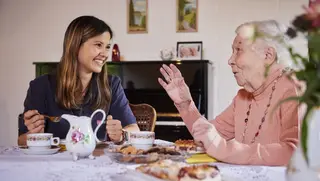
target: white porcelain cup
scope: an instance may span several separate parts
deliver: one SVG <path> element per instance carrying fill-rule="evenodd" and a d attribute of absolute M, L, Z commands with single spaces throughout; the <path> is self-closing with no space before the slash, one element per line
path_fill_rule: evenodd
<path fill-rule="evenodd" d="M 51 133 L 35 133 L 31 134 L 28 134 L 27 137 L 27 143 L 28 149 L 39 150 L 50 149 L 52 145 L 53 146 L 58 146 L 60 142 L 60 138 L 58 137 L 53 137 L 53 134 Z"/>
<path fill-rule="evenodd" d="M 129 135 L 129 140 L 132 146 L 133 146 L 138 149 L 146 150 L 152 147 L 154 143 L 155 137 L 155 133 L 150 131 L 140 131 L 138 132 L 130 132 Z"/>

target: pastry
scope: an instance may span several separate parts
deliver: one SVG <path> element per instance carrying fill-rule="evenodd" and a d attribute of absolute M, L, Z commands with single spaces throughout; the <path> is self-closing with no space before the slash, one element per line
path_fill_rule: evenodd
<path fill-rule="evenodd" d="M 179 151 L 185 151 L 189 152 L 194 151 L 204 151 L 202 147 L 198 146 L 194 141 L 195 140 L 184 140 L 178 139 L 180 140 L 175 141 L 175 149 Z"/>
<path fill-rule="evenodd" d="M 132 146 L 127 146 L 125 147 L 120 149 L 120 153 L 125 154 L 123 155 L 127 155 L 136 154 L 138 150 L 134 147 Z"/>
<path fill-rule="evenodd" d="M 149 175 L 162 179 L 170 181 L 221 181 L 222 179 L 219 169 L 215 166 L 204 164 L 206 165 L 198 165 L 190 166 L 185 163 L 181 162 L 175 162 L 171 160 L 161 160 L 154 163 L 143 165 L 140 166 L 136 168 L 136 170 Z"/>
<path fill-rule="evenodd" d="M 180 162 L 176 162 L 166 159 L 168 160 L 161 160 L 154 163 L 143 165 L 140 166 L 136 168 L 136 170 L 149 175 L 162 179 L 171 181 L 177 181 L 178 179 L 178 175 L 181 167 L 186 165 L 185 164 L 185 163 Z"/>
<path fill-rule="evenodd" d="M 196 166 L 190 166 L 181 168 L 178 175 L 178 180 L 181 181 L 200 181 L 198 180 L 205 181 L 220 181 L 222 180 L 221 175 L 219 170 L 216 166 L 208 165 L 198 165 Z"/>
<path fill-rule="evenodd" d="M 177 159 L 181 158 L 175 156 L 181 156 L 181 153 L 175 150 L 174 148 L 157 146 L 151 148 L 147 150 L 136 149 L 136 148 L 130 145 L 125 145 L 120 147 L 115 151 L 121 154 L 116 156 L 116 159 L 121 162 L 132 163 L 140 163 L 138 164 L 147 163 L 151 163 L 155 162 L 159 160 L 169 159 L 170 157 L 174 155 L 174 158 L 171 159 Z"/>

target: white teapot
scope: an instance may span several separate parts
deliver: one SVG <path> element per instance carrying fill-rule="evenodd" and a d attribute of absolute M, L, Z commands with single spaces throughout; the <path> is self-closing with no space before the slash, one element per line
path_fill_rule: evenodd
<path fill-rule="evenodd" d="M 78 160 L 80 156 L 81 157 L 87 157 L 94 160 L 94 156 L 92 154 L 96 146 L 96 142 L 100 143 L 101 142 L 97 137 L 97 132 L 98 130 L 105 121 L 106 115 L 104 111 L 100 109 L 98 109 L 92 113 L 91 117 L 81 116 L 77 116 L 65 114 L 64 113 L 61 117 L 68 121 L 70 125 L 70 128 L 66 137 L 66 148 L 72 155 L 74 161 Z M 94 115 L 99 112 L 100 112 L 104 115 L 103 116 L 102 120 L 93 132 L 93 130 L 91 125 L 91 121 Z"/>

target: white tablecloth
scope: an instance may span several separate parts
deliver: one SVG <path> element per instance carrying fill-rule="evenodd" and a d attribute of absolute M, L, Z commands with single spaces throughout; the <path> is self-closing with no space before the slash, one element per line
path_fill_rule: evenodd
<path fill-rule="evenodd" d="M 67 152 L 59 153 L 52 155 L 26 155 L 17 147 L 0 147 L 0 181 L 7 181 L 29 180 L 36 181 L 58 181 L 62 180 L 67 181 L 102 181 L 117 180 L 122 181 L 131 180 L 140 180 L 144 181 L 151 180 L 156 180 L 156 179 L 138 172 L 134 171 L 134 168 L 138 165 L 132 165 L 120 164 L 114 161 L 109 157 L 105 155 L 98 157 L 94 160 L 85 159 L 81 159 L 75 162 L 72 159 L 71 155 Z M 226 178 L 226 181 L 285 181 L 285 167 L 249 166 L 241 166 L 219 163 L 215 163 L 220 169 L 222 173 Z"/>

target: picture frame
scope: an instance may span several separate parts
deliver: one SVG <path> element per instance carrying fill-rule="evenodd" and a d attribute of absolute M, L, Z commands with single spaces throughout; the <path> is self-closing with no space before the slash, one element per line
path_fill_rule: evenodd
<path fill-rule="evenodd" d="M 176 20 L 176 32 L 198 32 L 198 15 L 199 17 L 198 10 L 198 0 L 175 0 L 177 1 Z"/>
<path fill-rule="evenodd" d="M 127 31 L 129 34 L 134 33 L 148 33 L 148 0 L 127 0 Z"/>
<path fill-rule="evenodd" d="M 176 55 L 177 59 L 184 60 L 202 60 L 202 55 L 203 45 L 202 41 L 187 41 L 181 42 L 177 42 L 177 49 Z"/>

